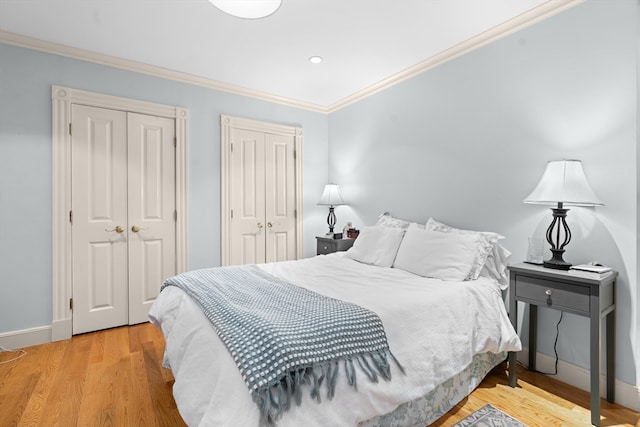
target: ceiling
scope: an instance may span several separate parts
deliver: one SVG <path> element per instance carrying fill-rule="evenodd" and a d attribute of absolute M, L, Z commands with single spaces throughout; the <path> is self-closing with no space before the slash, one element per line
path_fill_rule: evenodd
<path fill-rule="evenodd" d="M 511 32 L 559 12 L 574 4 L 576 0 L 286 0 L 276 12 L 265 19 L 251 20 L 232 17 L 218 10 L 206 0 L 0 0 L 0 42 L 16 44 L 159 75 L 309 108 L 328 111 Z M 315 54 L 324 58 L 321 64 L 312 64 L 307 59 Z"/>

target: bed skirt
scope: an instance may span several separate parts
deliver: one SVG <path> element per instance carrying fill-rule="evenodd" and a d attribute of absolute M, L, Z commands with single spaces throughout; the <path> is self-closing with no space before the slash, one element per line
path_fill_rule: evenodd
<path fill-rule="evenodd" d="M 424 427 L 434 422 L 442 416 L 471 393 L 491 370 L 506 359 L 507 352 L 497 354 L 491 353 L 476 354 L 470 365 L 457 375 L 449 379 L 427 394 L 419 398 L 401 405 L 392 412 L 372 419 L 359 424 L 359 427 Z"/>

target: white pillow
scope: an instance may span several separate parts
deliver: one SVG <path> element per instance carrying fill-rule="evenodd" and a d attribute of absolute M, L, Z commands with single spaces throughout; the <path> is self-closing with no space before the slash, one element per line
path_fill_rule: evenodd
<path fill-rule="evenodd" d="M 478 278 L 486 262 L 494 247 L 500 239 L 504 239 L 504 236 L 493 232 L 478 231 L 459 229 L 452 227 L 437 221 L 430 217 L 426 224 L 426 229 L 448 233 L 466 234 L 478 236 L 480 240 L 480 247 L 473 265 L 468 277 L 467 280 L 474 280 Z"/>
<path fill-rule="evenodd" d="M 410 224 L 415 224 L 422 228 L 425 228 L 425 225 L 419 224 L 401 219 L 394 217 L 388 212 L 385 212 L 378 216 L 377 221 L 375 225 L 383 225 L 381 226 L 400 228 L 407 229 Z"/>
<path fill-rule="evenodd" d="M 445 233 L 437 231 L 422 229 L 416 226 L 411 225 L 407 230 L 401 244 L 393 266 L 421 276 L 435 278 L 448 281 L 464 281 L 468 276 L 476 258 L 476 254 L 480 246 L 480 238 L 474 234 L 452 233 Z"/>
<path fill-rule="evenodd" d="M 381 226 L 368 226 L 362 228 L 352 247 L 345 252 L 345 256 L 363 263 L 384 267 L 390 267 L 392 266 L 405 231 L 404 229 Z"/>
<path fill-rule="evenodd" d="M 507 272 L 507 266 L 508 260 L 512 253 L 500 245 L 497 242 L 493 247 L 492 251 L 487 258 L 485 263 L 480 273 L 480 277 L 485 277 L 497 281 L 499 284 L 501 289 L 504 290 L 509 287 L 509 280 Z"/>

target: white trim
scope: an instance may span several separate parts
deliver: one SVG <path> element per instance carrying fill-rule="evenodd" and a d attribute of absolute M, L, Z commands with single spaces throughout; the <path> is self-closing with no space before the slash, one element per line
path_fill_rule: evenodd
<path fill-rule="evenodd" d="M 420 74 L 505 37 L 559 13 L 585 1 L 586 0 L 559 0 L 557 1 L 548 1 L 529 11 L 473 37 L 461 43 L 424 60 L 392 76 L 351 95 L 327 107 L 327 113 L 334 112 Z"/>
<path fill-rule="evenodd" d="M 18 34 L 0 30 L 0 43 L 3 43 L 70 58 L 116 68 L 170 80 L 258 99 L 274 103 L 320 112 L 326 112 L 326 108 L 322 106 L 268 93 L 222 82 L 182 72 L 151 65 L 77 48 Z"/>
<path fill-rule="evenodd" d="M 41 327 L 37 327 L 16 331 L 9 332 L 0 334 L 0 347 L 7 349 L 17 349 L 51 342 L 52 328 L 51 326 L 43 326 Z"/>
<path fill-rule="evenodd" d="M 231 139 L 230 141 L 231 128 L 239 128 L 280 135 L 294 135 L 295 153 L 296 217 L 296 259 L 303 258 L 303 224 L 302 163 L 303 128 L 302 128 L 224 115 L 220 115 L 221 137 L 221 186 L 221 265 L 225 266 L 229 264 L 230 255 L 229 251 L 230 245 L 230 235 L 229 230 L 231 222 L 230 212 L 231 208 L 229 174 Z"/>
<path fill-rule="evenodd" d="M 585 391 L 590 392 L 590 370 L 561 360 L 558 360 L 558 374 L 551 377 Z M 629 384 L 616 379 L 615 382 L 615 403 L 626 407 L 636 411 L 640 411 L 640 386 Z M 553 373 L 555 369 L 555 358 L 538 352 L 536 360 L 536 370 L 543 372 Z M 526 367 L 528 363 L 528 347 L 517 353 L 517 360 Z M 606 378 L 604 374 L 601 374 L 600 389 L 600 395 L 604 397 L 606 394 Z"/>
<path fill-rule="evenodd" d="M 186 73 L 107 55 L 50 42 L 5 31 L 0 31 L 0 43 L 8 44 L 130 71 L 235 94 L 254 98 L 270 102 L 323 113 L 331 113 L 426 71 L 438 66 L 490 43 L 514 33 L 584 2 L 586 0 L 551 0 L 531 10 L 423 61 L 409 68 L 353 94 L 328 106 L 324 106 L 225 83 Z"/>
<path fill-rule="evenodd" d="M 70 338 L 72 334 L 72 312 L 69 306 L 69 301 L 72 295 L 71 265 L 72 261 L 71 240 L 71 228 L 69 220 L 69 212 L 71 208 L 71 159 L 69 125 L 71 121 L 71 104 L 79 104 L 164 117 L 175 119 L 176 133 L 176 208 L 177 212 L 176 233 L 176 261 L 177 273 L 187 270 L 188 227 L 187 194 L 188 189 L 187 176 L 187 147 L 188 109 L 85 91 L 54 85 L 52 89 L 52 167 L 53 173 L 52 182 L 53 186 L 52 203 L 53 237 L 52 320 L 50 339 L 56 341 Z"/>

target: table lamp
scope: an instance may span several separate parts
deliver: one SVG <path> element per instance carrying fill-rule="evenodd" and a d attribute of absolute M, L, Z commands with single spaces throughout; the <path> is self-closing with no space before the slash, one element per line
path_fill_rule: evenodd
<path fill-rule="evenodd" d="M 329 233 L 333 233 L 334 227 L 336 223 L 336 217 L 334 211 L 334 206 L 345 205 L 338 185 L 332 183 L 326 185 L 320 199 L 317 204 L 320 205 L 325 205 L 329 206 L 329 213 L 327 218 L 327 222 L 329 226 Z"/>
<path fill-rule="evenodd" d="M 568 270 L 572 265 L 562 259 L 565 248 L 571 240 L 571 232 L 565 220 L 568 210 L 563 205 L 586 206 L 604 205 L 594 193 L 587 180 L 580 160 L 554 160 L 547 163 L 546 168 L 539 183 L 523 203 L 552 205 L 553 219 L 546 232 L 546 238 L 551 246 L 552 258 L 543 262 L 544 267 L 564 270 Z"/>

